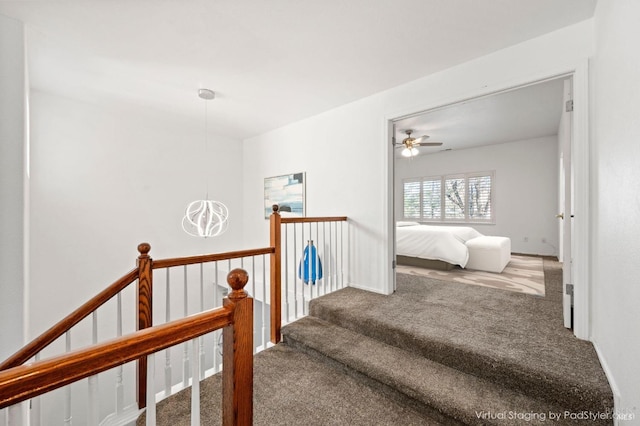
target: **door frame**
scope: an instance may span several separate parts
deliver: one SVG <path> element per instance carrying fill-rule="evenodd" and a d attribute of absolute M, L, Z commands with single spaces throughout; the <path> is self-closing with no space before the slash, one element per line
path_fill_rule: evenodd
<path fill-rule="evenodd" d="M 507 81 L 496 85 L 483 87 L 451 98 L 409 107 L 384 117 L 384 134 L 387 180 L 386 192 L 387 206 L 386 212 L 387 220 L 387 262 L 384 269 L 388 269 L 385 292 L 390 295 L 395 289 L 395 205 L 394 156 L 391 137 L 395 121 L 414 115 L 466 101 L 495 94 L 562 77 L 572 77 L 574 107 L 571 131 L 573 136 L 571 144 L 571 160 L 574 172 L 574 232 L 572 236 L 574 250 L 572 254 L 574 269 L 574 302 L 573 333 L 580 339 L 589 340 L 591 336 L 590 323 L 591 312 L 590 305 L 591 273 L 589 260 L 591 236 L 590 231 L 590 174 L 589 109 L 589 63 L 587 58 L 575 64 L 542 72 L 528 77 Z"/>

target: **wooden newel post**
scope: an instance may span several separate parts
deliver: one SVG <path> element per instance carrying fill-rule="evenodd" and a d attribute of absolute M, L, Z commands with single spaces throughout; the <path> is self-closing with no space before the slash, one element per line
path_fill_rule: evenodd
<path fill-rule="evenodd" d="M 138 245 L 138 250 L 140 254 L 137 260 L 138 272 L 137 304 L 138 306 L 138 321 L 137 330 L 142 330 L 152 326 L 152 260 L 148 254 L 151 248 L 148 243 L 142 243 Z M 137 360 L 137 395 L 138 407 L 141 409 L 146 407 L 147 379 L 147 358 L 144 357 Z"/>
<path fill-rule="evenodd" d="M 252 425 L 253 417 L 253 300 L 244 289 L 249 279 L 247 272 L 241 269 L 234 269 L 227 275 L 227 281 L 232 290 L 230 294 L 223 300 L 223 306 L 233 308 L 233 323 L 223 329 L 223 405 L 222 409 L 223 425 Z"/>
<path fill-rule="evenodd" d="M 275 203 L 272 207 L 273 212 L 270 217 L 270 246 L 276 250 L 271 254 L 270 267 L 270 294 L 271 316 L 271 342 L 277 345 L 281 340 L 281 217 L 278 211 L 279 206 Z"/>

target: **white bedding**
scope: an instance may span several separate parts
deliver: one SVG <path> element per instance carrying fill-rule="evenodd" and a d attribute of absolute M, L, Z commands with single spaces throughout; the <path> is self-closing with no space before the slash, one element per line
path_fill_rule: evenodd
<path fill-rule="evenodd" d="M 451 226 L 441 226 L 421 225 L 416 223 L 404 222 L 397 224 L 396 230 L 397 248 L 397 255 L 444 261 L 464 268 L 468 262 L 469 252 L 464 242 L 483 235 L 471 227 Z"/>

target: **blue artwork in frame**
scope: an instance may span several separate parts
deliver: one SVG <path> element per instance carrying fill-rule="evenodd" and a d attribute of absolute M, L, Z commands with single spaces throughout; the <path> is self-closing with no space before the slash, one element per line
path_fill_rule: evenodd
<path fill-rule="evenodd" d="M 301 173 L 297 173 L 271 177 L 264 179 L 264 211 L 265 219 L 269 218 L 272 212 L 272 204 L 278 204 L 281 216 L 286 217 L 305 217 L 305 172 Z"/>

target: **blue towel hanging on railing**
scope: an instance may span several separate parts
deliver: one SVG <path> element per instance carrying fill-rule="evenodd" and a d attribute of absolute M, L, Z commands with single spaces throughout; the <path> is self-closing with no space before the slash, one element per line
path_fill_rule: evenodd
<path fill-rule="evenodd" d="M 298 277 L 302 279 L 305 284 L 311 283 L 315 285 L 316 280 L 322 279 L 323 275 L 322 270 L 322 264 L 312 240 L 309 240 L 308 243 L 303 252 L 303 256 L 299 264 L 298 273 Z"/>

